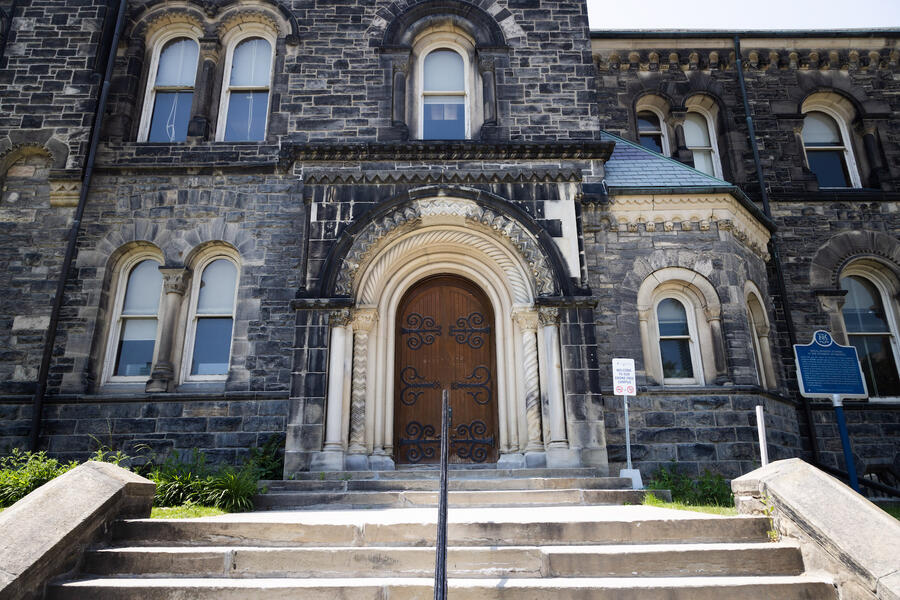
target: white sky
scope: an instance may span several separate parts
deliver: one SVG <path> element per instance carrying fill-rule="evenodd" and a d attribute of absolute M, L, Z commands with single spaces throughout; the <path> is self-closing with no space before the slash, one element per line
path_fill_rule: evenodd
<path fill-rule="evenodd" d="M 591 29 L 728 29 L 741 30 L 764 29 L 833 29 L 856 28 L 900 28 L 900 0 L 866 0 L 854 2 L 846 0 L 749 0 L 731 3 L 721 0 L 694 0 L 688 3 L 669 0 L 643 0 L 638 3 L 606 0 L 587 0 Z"/>

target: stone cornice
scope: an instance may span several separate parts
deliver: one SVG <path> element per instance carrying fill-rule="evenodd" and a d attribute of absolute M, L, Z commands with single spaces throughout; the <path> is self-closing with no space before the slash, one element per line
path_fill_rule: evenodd
<path fill-rule="evenodd" d="M 428 161 L 475 160 L 607 160 L 613 151 L 614 143 L 606 141 L 561 141 L 536 143 L 526 142 L 492 143 L 473 141 L 412 141 L 406 142 L 347 144 L 285 144 L 281 151 L 281 159 L 305 162 L 322 161 L 326 162 L 341 161 L 363 162 L 368 161 Z"/>
<path fill-rule="evenodd" d="M 718 193 L 706 194 L 679 194 L 618 195 L 612 198 L 610 203 L 594 208 L 610 214 L 616 226 L 635 233 L 642 228 L 646 231 L 672 231 L 709 230 L 712 223 L 717 223 L 719 231 L 731 229 L 735 237 L 766 260 L 770 258 L 766 247 L 770 238 L 770 230 L 731 195 Z"/>
<path fill-rule="evenodd" d="M 574 182 L 581 181 L 582 173 L 580 169 L 556 169 L 535 167 L 531 169 L 509 169 L 486 171 L 473 171 L 450 168 L 441 171 L 411 170 L 405 171 L 395 170 L 362 171 L 358 170 L 342 170 L 338 165 L 333 168 L 303 169 L 303 179 L 306 184 L 332 185 L 349 184 L 398 184 L 415 185 L 438 184 L 469 184 Z"/>

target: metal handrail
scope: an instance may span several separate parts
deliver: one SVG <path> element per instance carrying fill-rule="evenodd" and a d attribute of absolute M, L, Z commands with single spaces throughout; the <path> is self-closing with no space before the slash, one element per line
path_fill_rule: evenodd
<path fill-rule="evenodd" d="M 442 393 L 440 452 L 440 480 L 439 503 L 436 549 L 434 595 L 434 600 L 447 600 L 447 574 L 446 570 L 447 538 L 448 481 L 449 434 L 452 417 L 452 410 L 449 405 L 449 390 L 444 389 Z"/>

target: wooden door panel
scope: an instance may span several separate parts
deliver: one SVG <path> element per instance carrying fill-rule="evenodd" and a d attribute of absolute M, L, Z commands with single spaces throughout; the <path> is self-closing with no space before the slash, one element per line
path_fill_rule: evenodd
<path fill-rule="evenodd" d="M 456 276 L 440 276 L 425 280 L 409 291 L 399 305 L 396 336 L 395 445 L 397 463 L 419 464 L 439 461 L 439 444 L 441 391 L 448 388 L 453 416 L 451 432 L 451 462 L 491 462 L 496 460 L 496 407 L 494 318 L 489 301 L 477 286 Z"/>

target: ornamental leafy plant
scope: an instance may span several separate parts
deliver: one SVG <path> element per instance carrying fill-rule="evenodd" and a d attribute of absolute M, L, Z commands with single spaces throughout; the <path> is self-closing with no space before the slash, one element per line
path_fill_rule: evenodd
<path fill-rule="evenodd" d="M 693 479 L 678 469 L 677 465 L 674 461 L 668 466 L 662 466 L 654 472 L 647 484 L 648 489 L 667 490 L 671 491 L 673 501 L 694 506 L 708 505 L 723 506 L 733 506 L 733 497 L 728 481 L 720 474 L 705 470 L 698 479 Z"/>
<path fill-rule="evenodd" d="M 78 465 L 77 460 L 66 463 L 61 462 L 56 459 L 48 457 L 44 451 L 33 453 L 14 448 L 10 455 L 0 458 L 0 507 L 8 507 L 42 485 Z"/>

